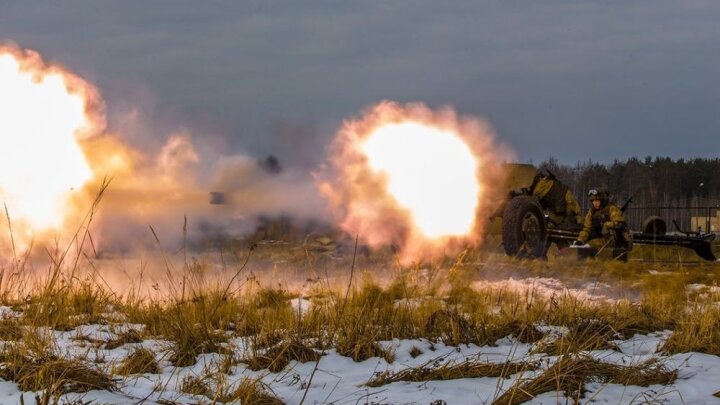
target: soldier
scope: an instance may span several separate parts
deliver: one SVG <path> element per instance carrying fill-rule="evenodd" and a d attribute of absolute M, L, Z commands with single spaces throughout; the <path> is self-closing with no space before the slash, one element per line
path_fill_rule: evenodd
<path fill-rule="evenodd" d="M 620 208 L 610 202 L 607 191 L 594 189 L 587 193 L 592 205 L 585 217 L 583 228 L 573 246 L 582 246 L 588 243 L 592 247 L 579 250 L 580 257 L 593 257 L 606 247 L 612 244 L 613 258 L 623 261 L 627 261 L 627 254 L 632 248 L 632 235 L 627 226 L 626 221 Z"/>
<path fill-rule="evenodd" d="M 535 177 L 529 190 L 531 195 L 537 197 L 542 207 L 547 213 L 550 227 L 569 229 L 576 229 L 580 227 L 582 223 L 580 214 L 581 210 L 579 205 L 573 194 L 567 186 L 555 178 L 553 174 L 549 172 L 546 174 L 539 172 Z"/>

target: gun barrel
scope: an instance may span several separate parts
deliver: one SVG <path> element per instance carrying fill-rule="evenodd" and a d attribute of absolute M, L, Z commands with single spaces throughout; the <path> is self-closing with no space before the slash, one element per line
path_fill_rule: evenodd
<path fill-rule="evenodd" d="M 547 230 L 547 237 L 550 242 L 569 241 L 573 241 L 577 240 L 579 236 L 579 232 L 570 230 L 565 230 L 552 228 Z"/>
<path fill-rule="evenodd" d="M 696 236 L 682 235 L 660 235 L 638 232 L 632 232 L 633 238 L 633 244 L 638 245 L 676 246 L 693 250 L 698 256 L 706 260 L 713 261 L 718 261 L 712 249 L 711 241 L 715 239 L 713 234 Z M 554 229 L 547 229 L 548 240 L 553 242 L 562 241 L 570 241 L 575 240 L 579 237 L 579 232 L 570 230 Z"/>

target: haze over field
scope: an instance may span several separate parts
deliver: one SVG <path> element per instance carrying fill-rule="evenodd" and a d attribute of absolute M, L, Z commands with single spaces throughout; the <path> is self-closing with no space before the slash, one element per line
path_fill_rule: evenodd
<path fill-rule="evenodd" d="M 501 163 L 512 158 L 511 152 L 496 141 L 488 124 L 474 117 L 460 116 L 450 107 L 433 110 L 421 103 L 400 104 L 383 100 L 358 118 L 346 120 L 328 152 L 328 163 L 306 172 L 296 167 L 288 171 L 273 155 L 261 160 L 245 155 L 227 155 L 218 150 L 206 160 L 200 156 L 190 133 L 170 133 L 155 156 L 129 142 L 107 125 L 106 105 L 98 88 L 60 65 L 47 63 L 39 52 L 10 45 L 0 48 L 0 83 L 6 90 L 0 100 L 2 143 L 0 159 L 5 166 L 0 175 L 0 196 L 4 204 L 9 242 L 5 254 L 29 251 L 35 242 L 78 240 L 75 228 L 85 233 L 96 255 L 96 239 L 104 249 L 123 250 L 140 246 L 151 236 L 159 244 L 159 233 L 174 242 L 204 230 L 239 235 L 253 230 L 260 216 L 292 218 L 296 221 L 314 221 L 338 228 L 374 247 L 395 246 L 404 262 L 459 252 L 466 244 L 479 245 L 486 222 L 481 213 L 492 209 L 504 178 Z"/>
<path fill-rule="evenodd" d="M 339 196 L 354 194 L 342 188 L 348 178 L 328 176 L 327 169 L 338 171 L 338 140 L 349 123 L 361 122 L 384 100 L 393 100 L 401 109 L 419 101 L 432 115 L 448 109 L 461 120 L 476 120 L 496 145 L 473 153 L 484 156 L 463 174 L 434 170 L 440 178 L 468 178 L 482 186 L 487 160 L 541 161 L 552 155 L 567 163 L 590 159 L 604 161 L 636 155 L 714 156 L 720 144 L 713 132 L 718 125 L 720 55 L 714 49 L 720 30 L 716 23 L 720 8 L 716 2 L 639 1 L 631 4 L 557 1 L 527 4 L 455 2 L 451 5 L 423 1 L 382 4 L 339 4 L 324 1 L 306 5 L 224 2 L 208 7 L 189 2 L 141 4 L 128 2 L 104 6 L 80 1 L 60 5 L 7 4 L 0 15 L 0 39 L 14 48 L 38 50 L 48 66 L 59 65 L 87 88 L 88 120 L 83 149 L 86 161 L 69 159 L 80 166 L 73 180 L 54 187 L 79 189 L 108 175 L 115 178 L 105 222 L 121 225 L 101 239 L 126 241 L 152 221 L 162 233 L 178 233 L 181 215 L 187 214 L 206 230 L 227 227 L 239 232 L 253 229 L 253 222 L 238 223 L 262 214 L 325 219 L 331 216 L 349 232 L 379 228 L 355 209 L 370 207 Z M 473 215 L 489 208 L 476 203 L 492 193 L 486 190 L 444 198 L 469 205 L 433 212 L 463 212 L 470 219 L 455 225 L 465 231 L 439 235 L 451 236 L 477 230 Z M 9 214 L 31 218 L 22 211 L 34 207 L 29 201 L 54 201 L 55 197 L 22 199 L 15 193 Z M 234 208 L 206 206 L 209 191 L 229 192 Z M 41 169 L 35 178 L 42 178 L 42 164 L 24 159 L 4 159 L 18 170 Z M 49 101 L 28 101 L 29 117 L 57 113 L 61 106 L 32 110 Z M 56 229 L 63 224 L 56 208 L 34 208 L 56 217 L 41 219 Z M 414 238 L 408 228 L 400 227 L 379 240 Z M 44 192 L 50 189 L 36 181 L 22 184 Z M 409 199 L 433 204 L 422 191 Z M 270 156 L 273 167 L 258 165 Z M 136 222 L 136 232 L 121 231 Z M 10 95 L 7 106 L 19 106 Z"/>

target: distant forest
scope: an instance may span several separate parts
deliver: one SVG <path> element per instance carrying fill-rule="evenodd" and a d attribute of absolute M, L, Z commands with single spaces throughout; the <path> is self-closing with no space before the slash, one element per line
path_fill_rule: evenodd
<path fill-rule="evenodd" d="M 646 215 L 660 215 L 669 219 L 676 218 L 685 226 L 690 227 L 689 216 L 715 216 L 720 202 L 720 158 L 708 159 L 673 159 L 666 157 L 647 157 L 643 159 L 633 158 L 624 161 L 616 160 L 608 165 L 590 161 L 572 165 L 560 164 L 556 159 L 552 158 L 538 165 L 538 169 L 548 169 L 571 188 L 584 210 L 588 208 L 587 192 L 591 189 L 605 186 L 610 193 L 612 199 L 621 206 L 628 198 L 633 197 L 631 208 L 638 220 Z M 678 207 L 678 210 L 666 210 L 659 207 Z"/>

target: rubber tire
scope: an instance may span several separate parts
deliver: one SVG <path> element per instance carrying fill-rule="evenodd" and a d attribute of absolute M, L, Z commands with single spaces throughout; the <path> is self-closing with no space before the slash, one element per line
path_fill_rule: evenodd
<path fill-rule="evenodd" d="M 525 259 L 540 258 L 544 257 L 546 249 L 546 223 L 542 208 L 536 198 L 529 196 L 517 196 L 510 200 L 504 211 L 502 221 L 502 239 L 504 248 L 507 255 Z M 525 219 L 534 219 L 538 227 L 538 234 L 533 241 L 528 240 L 527 236 L 523 230 L 523 223 Z"/>

